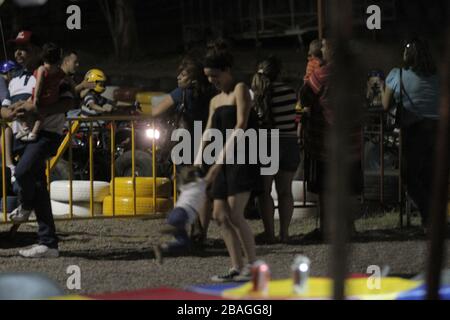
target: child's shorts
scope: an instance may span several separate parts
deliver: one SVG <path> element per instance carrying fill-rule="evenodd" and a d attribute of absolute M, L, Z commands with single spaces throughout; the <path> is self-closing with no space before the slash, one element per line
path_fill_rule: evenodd
<path fill-rule="evenodd" d="M 175 207 L 169 214 L 167 219 L 167 223 L 178 228 L 185 228 L 188 223 L 189 219 L 189 215 L 187 211 L 183 208 L 179 207 Z"/>

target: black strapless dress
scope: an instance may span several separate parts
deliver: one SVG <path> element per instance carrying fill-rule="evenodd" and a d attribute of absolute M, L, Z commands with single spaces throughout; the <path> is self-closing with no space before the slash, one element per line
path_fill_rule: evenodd
<path fill-rule="evenodd" d="M 260 172 L 259 158 L 256 154 L 257 164 L 249 164 L 249 152 L 250 142 L 246 138 L 245 145 L 245 164 L 237 164 L 237 152 L 235 147 L 234 152 L 234 164 L 224 164 L 220 172 L 213 183 L 212 190 L 213 199 L 225 199 L 230 196 L 240 193 L 247 192 L 252 192 L 256 194 L 262 191 L 261 189 Z M 212 127 L 221 131 L 225 146 L 226 140 L 226 129 L 234 129 L 236 125 L 237 115 L 236 105 L 225 105 L 217 108 L 214 113 L 212 120 Z M 247 129 L 258 129 L 257 124 L 257 115 L 252 109 L 247 124 Z M 252 141 L 253 147 L 255 147 L 255 142 Z"/>

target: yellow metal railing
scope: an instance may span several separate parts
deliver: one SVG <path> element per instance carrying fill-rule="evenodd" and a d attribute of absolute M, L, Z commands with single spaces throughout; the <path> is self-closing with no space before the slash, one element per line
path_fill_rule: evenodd
<path fill-rule="evenodd" d="M 137 203 L 135 151 L 136 144 L 135 137 L 136 132 L 135 121 L 149 121 L 154 133 L 155 127 L 151 116 L 145 115 L 139 116 L 114 116 L 79 118 L 72 118 L 68 119 L 69 129 L 58 150 L 56 155 L 51 159 L 47 161 L 47 184 L 51 196 L 51 184 L 50 177 L 58 162 L 63 156 L 66 151 L 68 152 L 69 190 L 68 200 L 69 207 L 68 218 L 55 217 L 55 220 L 64 220 L 97 218 L 113 218 L 117 217 L 116 212 L 116 189 L 115 160 L 116 143 L 115 138 L 117 121 L 129 121 L 131 125 L 131 153 L 133 209 L 133 215 L 120 215 L 120 218 L 139 217 L 148 215 L 146 214 L 137 214 Z M 94 132 L 93 123 L 99 121 L 110 122 L 110 130 L 104 130 L 110 134 L 110 156 L 111 184 L 112 216 L 100 215 L 102 216 L 95 215 L 94 198 Z M 85 217 L 75 216 L 73 210 L 74 203 L 73 198 L 74 189 L 73 184 L 74 179 L 73 174 L 73 153 L 72 146 L 73 136 L 77 133 L 80 128 L 82 123 L 86 123 L 88 127 L 89 170 L 89 181 L 90 187 L 89 204 L 90 216 Z M 6 161 L 5 146 L 6 146 L 5 131 L 7 123 L 2 121 L 1 124 L 2 148 L 2 198 L 4 199 L 2 207 L 3 218 L 2 223 L 9 222 L 7 218 Z M 164 212 L 157 213 L 157 190 L 156 139 L 154 134 L 152 145 L 152 203 L 153 215 L 155 218 L 163 216 Z M 173 175 L 172 179 L 173 185 L 173 205 L 176 201 L 176 168 L 173 164 Z M 170 137 L 161 137 L 166 139 Z"/>
<path fill-rule="evenodd" d="M 77 132 L 80 126 L 80 122 L 78 121 L 74 121 L 70 120 L 69 123 L 69 127 L 70 129 L 68 133 L 65 137 L 57 151 L 57 155 L 53 157 L 50 161 L 50 170 L 51 170 L 55 167 L 57 162 L 67 149 L 69 147 L 70 143 L 69 143 L 72 139 L 73 133 Z"/>
<path fill-rule="evenodd" d="M 3 198 L 2 205 L 3 217 L 3 221 L 7 221 L 7 209 L 6 178 L 6 156 L 5 152 L 6 146 L 5 131 L 5 127 L 3 122 L 1 125 L 2 151 L 2 200 Z"/>

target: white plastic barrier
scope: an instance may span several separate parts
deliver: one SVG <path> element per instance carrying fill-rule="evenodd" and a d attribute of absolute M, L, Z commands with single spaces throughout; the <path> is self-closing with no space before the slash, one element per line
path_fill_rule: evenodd
<path fill-rule="evenodd" d="M 292 192 L 294 200 L 294 202 L 302 202 L 302 204 L 304 200 L 303 198 L 304 181 L 293 180 L 292 185 Z M 306 192 L 306 199 L 308 202 L 310 201 L 314 202 L 318 200 L 317 195 L 309 192 Z M 278 197 L 275 186 L 275 182 L 273 182 L 272 187 L 271 195 L 274 200 L 278 200 Z"/>
<path fill-rule="evenodd" d="M 70 217 L 70 208 L 69 203 L 62 202 L 51 200 L 51 203 L 53 216 L 60 217 Z M 78 217 L 87 217 L 91 216 L 90 206 L 90 202 L 73 202 L 73 216 Z M 102 203 L 94 203 L 94 215 L 102 215 Z"/>
<path fill-rule="evenodd" d="M 60 180 L 58 181 L 53 181 L 50 186 L 50 196 L 51 200 L 59 201 L 68 203 L 70 194 L 70 180 Z M 90 181 L 78 180 L 72 180 L 72 202 L 90 202 L 90 190 L 91 186 Z M 110 185 L 108 182 L 98 181 L 93 181 L 93 201 L 97 203 L 98 202 L 103 202 L 104 198 L 110 194 Z"/>

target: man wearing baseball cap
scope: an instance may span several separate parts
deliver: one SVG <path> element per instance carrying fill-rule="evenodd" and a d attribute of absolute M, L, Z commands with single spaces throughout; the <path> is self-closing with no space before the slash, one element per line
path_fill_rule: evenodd
<path fill-rule="evenodd" d="M 47 159 L 56 154 L 57 150 L 62 139 L 63 128 L 65 120 L 65 112 L 73 108 L 75 99 L 68 85 L 61 84 L 59 96 L 59 100 L 53 105 L 46 107 L 42 122 L 41 129 L 38 139 L 31 143 L 14 140 L 14 152 L 21 157 L 15 169 L 16 182 L 18 186 L 21 205 L 10 214 L 9 218 L 13 223 L 18 224 L 26 222 L 34 210 L 38 224 L 38 244 L 28 249 L 20 250 L 19 255 L 28 258 L 54 258 L 59 256 L 58 243 L 45 174 Z M 28 100 L 37 81 L 32 74 L 33 68 L 32 62 L 39 61 L 38 48 L 36 39 L 30 31 L 21 31 L 12 42 L 16 47 L 15 55 L 16 61 L 24 67 L 11 81 L 14 85 L 10 89 L 11 100 L 9 106 L 2 102 L 1 116 L 8 121 L 12 121 L 18 116 L 30 112 L 39 112 L 40 110 L 35 108 L 34 104 Z M 17 126 L 21 123 L 15 121 Z"/>
<path fill-rule="evenodd" d="M 27 59 L 27 53 L 31 52 L 34 59 L 31 59 L 30 63 L 35 64 L 39 62 L 39 58 L 37 52 L 40 46 L 40 42 L 35 34 L 30 31 L 24 30 L 19 32 L 15 38 L 8 41 L 10 44 L 14 45 L 15 49 L 15 56 L 16 62 L 24 67 L 29 69 L 33 69 L 37 67 L 37 65 L 24 65 Z"/>
<path fill-rule="evenodd" d="M 16 44 L 17 45 L 25 45 L 31 42 L 31 38 L 34 36 L 32 32 L 30 31 L 25 30 L 19 32 L 15 39 L 12 39 L 8 41 Z"/>

